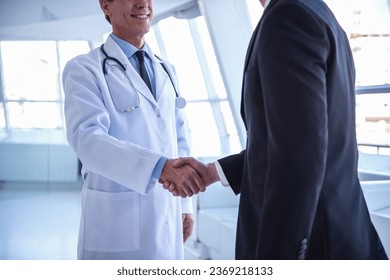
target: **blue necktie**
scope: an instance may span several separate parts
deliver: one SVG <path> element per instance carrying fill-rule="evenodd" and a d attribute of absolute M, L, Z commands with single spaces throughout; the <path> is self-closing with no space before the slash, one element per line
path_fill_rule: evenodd
<path fill-rule="evenodd" d="M 145 66 L 144 55 L 145 52 L 141 50 L 136 52 L 136 55 L 138 59 L 140 67 L 140 75 L 143 80 L 150 90 L 154 97 L 155 99 L 155 95 L 152 89 L 151 83 Z"/>

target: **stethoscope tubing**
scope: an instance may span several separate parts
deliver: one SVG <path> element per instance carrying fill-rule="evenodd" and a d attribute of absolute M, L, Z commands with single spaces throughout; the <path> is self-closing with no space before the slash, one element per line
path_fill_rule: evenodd
<path fill-rule="evenodd" d="M 104 44 L 102 44 L 100 48 L 105 57 L 102 62 L 102 69 L 103 73 L 105 76 L 107 84 L 109 85 L 107 78 L 107 74 L 108 74 L 106 66 L 107 60 L 111 60 L 115 62 L 120 66 L 127 76 L 126 72 L 126 68 L 117 58 L 109 56 L 105 50 L 104 49 Z M 171 76 L 166 66 L 161 61 L 161 65 L 168 76 L 174 89 L 176 95 L 175 106 L 180 109 L 183 109 L 186 105 L 186 100 L 180 96 L 178 92 Z M 127 109 L 124 111 L 129 111 L 130 108 L 132 112 L 135 108 L 138 108 L 140 104 L 139 95 L 138 97 L 139 92 L 138 91 L 134 86 L 130 78 L 128 77 L 130 84 L 135 90 L 137 94 L 138 104 L 135 106 L 130 106 L 132 107 Z M 109 88 L 110 93 L 111 95 L 111 92 Z"/>

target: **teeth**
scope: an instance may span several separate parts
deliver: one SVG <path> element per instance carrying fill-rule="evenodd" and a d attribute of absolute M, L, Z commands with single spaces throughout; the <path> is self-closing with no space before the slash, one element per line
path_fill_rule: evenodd
<path fill-rule="evenodd" d="M 134 15 L 135 18 L 140 19 L 146 19 L 149 17 L 146 15 Z"/>

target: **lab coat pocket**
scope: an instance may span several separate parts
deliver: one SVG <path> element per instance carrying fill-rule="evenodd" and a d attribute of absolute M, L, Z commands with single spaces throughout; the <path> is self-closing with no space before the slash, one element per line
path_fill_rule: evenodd
<path fill-rule="evenodd" d="M 99 191 L 88 189 L 87 191 L 85 207 L 85 249 L 93 251 L 106 252 L 114 252 L 135 251 L 140 249 L 139 208 L 139 195 L 134 192 L 126 192 L 112 193 Z"/>

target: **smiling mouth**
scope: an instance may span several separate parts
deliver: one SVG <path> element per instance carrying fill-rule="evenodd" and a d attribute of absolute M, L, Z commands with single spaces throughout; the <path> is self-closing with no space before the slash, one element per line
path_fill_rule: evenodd
<path fill-rule="evenodd" d="M 137 19 L 144 20 L 148 19 L 150 15 L 148 14 L 145 14 L 141 15 L 132 15 L 133 18 Z"/>

